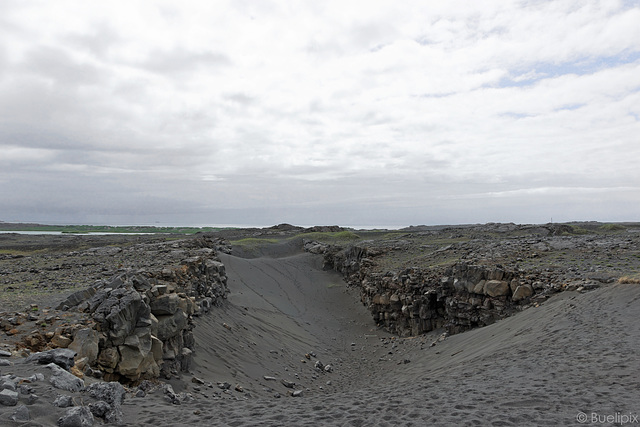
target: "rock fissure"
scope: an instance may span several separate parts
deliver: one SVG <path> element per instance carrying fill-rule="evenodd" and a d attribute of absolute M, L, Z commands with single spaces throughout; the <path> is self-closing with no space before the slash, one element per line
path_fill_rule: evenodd
<path fill-rule="evenodd" d="M 547 299 L 551 294 L 564 290 L 563 286 L 545 276 L 507 269 L 499 265 L 478 265 L 460 260 L 450 266 L 432 268 L 412 267 L 394 271 L 381 272 L 376 270 L 374 258 L 384 253 L 380 249 L 354 245 L 346 248 L 328 245 L 313 241 L 307 241 L 304 246 L 307 251 L 324 254 L 324 268 L 333 269 L 341 273 L 347 283 L 360 289 L 361 301 L 370 311 L 375 322 L 391 332 L 400 336 L 413 336 L 443 328 L 450 334 L 457 333 L 473 328 L 488 325 Z"/>

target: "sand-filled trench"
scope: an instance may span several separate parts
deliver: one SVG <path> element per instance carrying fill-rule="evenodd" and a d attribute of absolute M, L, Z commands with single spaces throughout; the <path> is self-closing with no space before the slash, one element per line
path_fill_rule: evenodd
<path fill-rule="evenodd" d="M 191 397 L 171 404 L 161 387 L 149 390 L 145 397 L 136 397 L 134 387 L 121 405 L 126 425 L 180 426 L 185 425 L 257 426 L 480 425 L 610 425 L 631 424 L 640 411 L 640 284 L 609 284 L 585 293 L 567 291 L 557 294 L 542 304 L 491 325 L 441 339 L 442 330 L 410 338 L 398 338 L 377 327 L 366 307 L 360 303 L 358 289 L 348 288 L 339 273 L 323 270 L 323 257 L 303 252 L 299 245 L 290 242 L 251 253 L 233 252 L 247 257 L 219 254 L 227 272 L 229 294 L 221 306 L 195 318 L 195 349 L 190 370 L 168 380 L 176 393 Z M 49 370 L 12 355 L 9 366 L 0 367 L 2 374 L 25 378 L 38 371 L 48 379 L 30 384 L 39 398 L 20 397 L 20 403 L 27 402 L 31 420 L 23 423 L 10 421 L 14 406 L 0 406 L 0 425 L 55 425 L 63 410 L 51 404 L 61 394 L 73 396 L 76 407 L 87 404 L 85 393 L 61 391 L 48 384 Z"/>
<path fill-rule="evenodd" d="M 353 291 L 346 289 L 336 274 L 322 271 L 318 259 L 305 253 L 279 258 L 243 259 L 224 255 L 231 292 L 227 305 L 198 320 L 194 375 L 212 383 L 224 381 L 243 387 L 243 393 L 233 391 L 222 399 L 208 399 L 197 394 L 193 404 L 170 407 L 160 400 L 142 408 L 130 401 L 125 404 L 125 412 L 140 423 L 243 426 L 262 425 L 575 425 L 581 416 L 638 415 L 640 389 L 639 356 L 640 330 L 640 285 L 611 285 L 585 294 L 564 292 L 537 308 L 533 308 L 490 326 L 453 336 L 432 345 L 439 333 L 406 339 L 395 339 L 375 327 Z M 304 391 L 301 397 L 290 397 L 282 379 L 296 383 L 294 388 Z M 314 367 L 315 359 L 333 366 L 332 373 L 321 372 Z M 316 357 L 304 358 L 311 351 Z"/>

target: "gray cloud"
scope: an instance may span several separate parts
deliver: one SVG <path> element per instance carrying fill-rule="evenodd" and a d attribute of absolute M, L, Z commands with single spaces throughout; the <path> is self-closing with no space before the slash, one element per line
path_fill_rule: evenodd
<path fill-rule="evenodd" d="M 214 71 L 218 68 L 231 65 L 231 59 L 226 55 L 221 53 L 208 51 L 204 52 L 196 52 L 190 51 L 185 47 L 176 47 L 171 50 L 155 50 L 149 53 L 147 58 L 139 64 L 143 67 L 149 70 L 163 75 L 168 74 L 172 74 L 193 73 L 204 70 L 210 72 Z"/>
<path fill-rule="evenodd" d="M 95 85 L 101 83 L 102 79 L 98 68 L 90 64 L 75 61 L 67 54 L 65 50 L 59 48 L 46 46 L 39 46 L 27 52 L 26 57 L 23 63 L 17 66 L 25 73 L 31 73 L 39 77 L 47 79 L 55 86 L 63 86 L 62 90 L 76 90 L 85 85 Z"/>
<path fill-rule="evenodd" d="M 464 10 L 447 3 L 410 2 L 402 9 L 393 4 L 299 3 L 283 9 L 279 3 L 236 2 L 224 9 L 202 2 L 196 7 L 168 2 L 129 4 L 107 9 L 81 2 L 65 4 L 75 11 L 31 1 L 0 5 L 0 182 L 4 191 L 0 220 L 29 220 L 50 222 L 155 223 L 317 223 L 401 225 L 424 223 L 505 221 L 524 222 L 582 219 L 616 220 L 637 219 L 640 145 L 635 140 L 640 131 L 640 8 L 634 3 L 607 4 L 567 1 L 499 6 L 469 4 Z"/>

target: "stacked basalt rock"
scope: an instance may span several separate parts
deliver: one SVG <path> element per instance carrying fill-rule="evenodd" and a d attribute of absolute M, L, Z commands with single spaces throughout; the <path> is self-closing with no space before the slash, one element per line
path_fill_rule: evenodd
<path fill-rule="evenodd" d="M 168 377 L 180 371 L 188 370 L 195 344 L 193 334 L 193 317 L 205 312 L 225 299 L 228 292 L 224 267 L 212 248 L 203 247 L 193 250 L 184 250 L 185 257 L 176 265 L 163 265 L 159 267 L 126 271 L 86 289 L 73 294 L 59 305 L 58 309 L 86 313 L 90 318 L 89 326 L 72 331 L 72 340 L 67 346 L 77 352 L 78 364 L 95 376 L 103 376 L 106 381 L 136 382 L 143 379 L 156 378 L 161 375 Z"/>

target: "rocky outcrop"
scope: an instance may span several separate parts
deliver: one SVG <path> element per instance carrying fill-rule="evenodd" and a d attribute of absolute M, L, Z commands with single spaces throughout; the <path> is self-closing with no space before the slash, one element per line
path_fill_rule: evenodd
<path fill-rule="evenodd" d="M 82 312 L 89 316 L 88 324 L 60 331 L 55 336 L 67 337 L 68 341 L 58 340 L 77 353 L 76 360 L 96 374 L 103 374 L 105 380 L 133 382 L 162 375 L 167 376 L 188 369 L 194 348 L 193 327 L 193 316 L 206 312 L 213 306 L 220 304 L 227 294 L 225 268 L 205 238 L 190 241 L 188 248 L 172 245 L 173 255 L 182 255 L 180 262 L 174 265 L 160 265 L 156 268 L 148 268 L 123 272 L 72 295 L 59 305 L 59 309 Z"/>
<path fill-rule="evenodd" d="M 465 262 L 458 262 L 452 266 L 427 268 L 415 267 L 381 273 L 372 267 L 376 265 L 374 258 L 382 253 L 379 249 L 356 245 L 346 248 L 340 248 L 309 241 L 304 243 L 307 251 L 324 254 L 325 267 L 334 269 L 341 273 L 349 284 L 360 288 L 361 301 L 371 310 L 373 319 L 388 330 L 401 336 L 417 335 L 444 327 L 450 333 L 456 333 L 476 327 L 488 325 L 508 316 L 546 298 L 549 294 L 562 290 L 561 286 L 538 275 L 526 274 L 520 271 L 510 271 L 499 265 L 476 265 Z"/>

